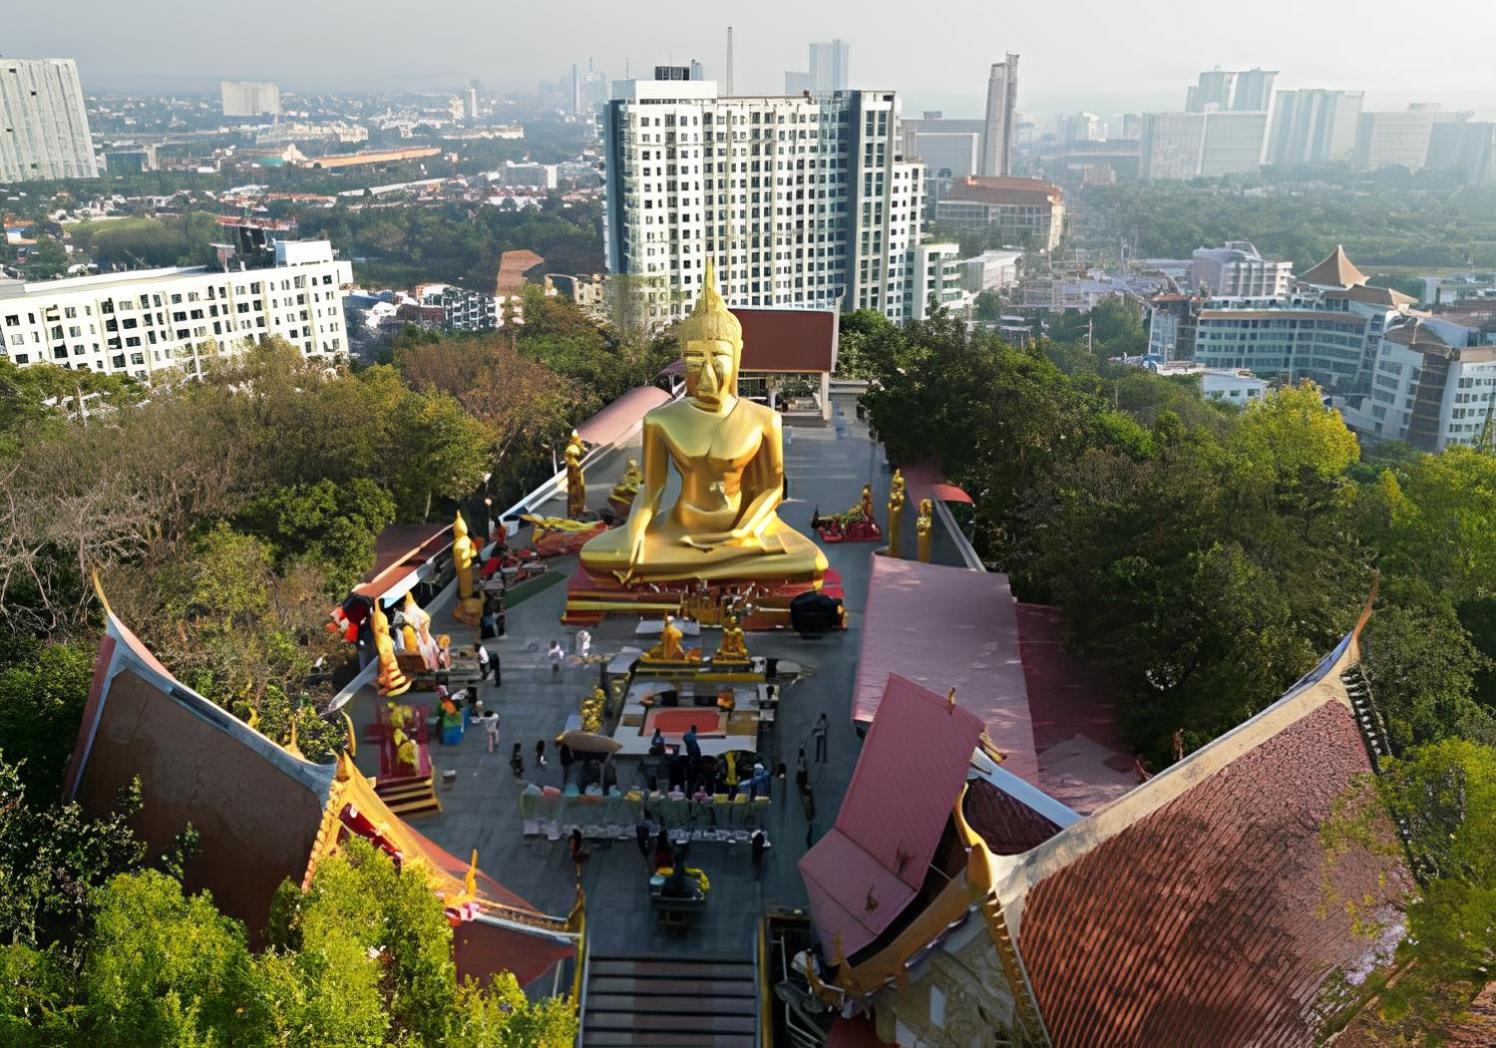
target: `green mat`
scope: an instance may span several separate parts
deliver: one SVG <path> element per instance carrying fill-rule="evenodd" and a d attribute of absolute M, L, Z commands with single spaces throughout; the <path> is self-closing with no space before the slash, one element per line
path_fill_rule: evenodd
<path fill-rule="evenodd" d="M 510 610 L 520 603 L 552 586 L 565 583 L 568 577 L 566 572 L 555 570 L 549 570 L 545 572 L 509 586 L 505 595 L 505 607 Z"/>

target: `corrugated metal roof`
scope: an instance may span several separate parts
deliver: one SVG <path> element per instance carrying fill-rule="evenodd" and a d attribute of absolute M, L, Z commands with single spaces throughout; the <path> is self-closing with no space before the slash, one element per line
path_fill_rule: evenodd
<path fill-rule="evenodd" d="M 577 433 L 588 443 L 595 445 L 611 444 L 622 437 L 650 411 L 669 402 L 671 398 L 669 394 L 654 386 L 641 386 L 630 390 L 599 411 L 578 427 Z"/>
<path fill-rule="evenodd" d="M 752 372 L 801 373 L 831 372 L 835 366 L 839 320 L 835 309 L 789 309 L 731 308 L 741 325 L 744 343 L 740 371 Z"/>

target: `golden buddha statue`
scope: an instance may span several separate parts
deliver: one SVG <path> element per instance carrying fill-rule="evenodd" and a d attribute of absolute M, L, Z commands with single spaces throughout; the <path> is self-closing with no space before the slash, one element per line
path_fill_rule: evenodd
<path fill-rule="evenodd" d="M 737 616 L 729 614 L 723 626 L 721 642 L 714 656 L 714 661 L 735 662 L 746 662 L 749 657 L 744 631 L 740 625 Z"/>
<path fill-rule="evenodd" d="M 378 600 L 375 600 L 372 616 L 372 629 L 378 663 L 377 686 L 380 695 L 390 697 L 402 695 L 410 689 L 411 684 L 399 667 L 388 620 Z"/>
<path fill-rule="evenodd" d="M 737 376 L 742 350 L 741 326 L 717 292 L 710 259 L 703 289 L 692 315 L 678 327 L 685 369 L 686 397 L 651 411 L 643 421 L 643 482 L 625 525 L 595 537 L 581 550 L 581 563 L 593 577 L 613 576 L 625 583 L 698 579 L 820 583 L 828 563 L 814 542 L 785 525 L 777 513 L 784 491 L 782 420 L 777 412 L 737 396 Z M 675 506 L 662 513 L 669 466 L 673 463 L 682 480 Z"/>
<path fill-rule="evenodd" d="M 654 661 L 675 662 L 686 661 L 686 655 L 683 646 L 683 631 L 675 624 L 673 616 L 666 615 L 663 620 L 660 642 L 646 651 L 643 657 L 648 660 Z"/>
<path fill-rule="evenodd" d="M 873 502 L 872 488 L 870 484 L 865 484 L 862 489 L 859 505 L 856 508 L 864 519 L 870 522 L 875 521 Z"/>
<path fill-rule="evenodd" d="M 891 480 L 888 504 L 888 551 L 894 557 L 900 556 L 900 537 L 902 514 L 906 499 L 905 490 L 905 483 L 900 470 L 896 469 Z"/>
<path fill-rule="evenodd" d="M 622 502 L 629 502 L 636 496 L 643 479 L 637 460 L 629 459 L 624 472 L 612 490 L 611 497 Z"/>
<path fill-rule="evenodd" d="M 581 463 L 585 453 L 585 447 L 577 431 L 573 428 L 563 454 L 564 458 L 567 484 L 567 517 L 573 519 L 580 517 L 585 510 L 586 495 L 585 478 Z"/>
<path fill-rule="evenodd" d="M 933 503 L 930 498 L 921 499 L 916 525 L 918 548 L 918 559 L 924 563 L 930 563 L 932 554 L 933 532 Z"/>
<path fill-rule="evenodd" d="M 452 614 L 454 619 L 470 626 L 476 626 L 481 618 L 482 600 L 476 593 L 476 571 L 477 547 L 469 536 L 468 528 L 462 514 L 458 510 L 454 521 L 452 553 L 457 577 L 458 593 Z"/>

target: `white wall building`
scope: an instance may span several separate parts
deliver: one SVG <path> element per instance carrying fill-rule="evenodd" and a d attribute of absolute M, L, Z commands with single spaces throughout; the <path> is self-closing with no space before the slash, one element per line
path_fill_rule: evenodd
<path fill-rule="evenodd" d="M 650 327 L 682 316 L 699 293 L 708 256 L 714 258 L 721 292 L 731 305 L 766 307 L 869 308 L 896 320 L 906 317 L 925 190 L 923 166 L 898 157 L 898 103 L 893 91 L 853 91 L 807 97 L 718 97 L 716 82 L 623 81 L 603 115 L 607 202 L 605 228 L 609 272 L 626 277 Z"/>
<path fill-rule="evenodd" d="M 1391 166 L 1400 166 L 1416 171 L 1426 166 L 1435 124 L 1449 122 L 1463 123 L 1472 115 L 1467 112 L 1443 112 L 1433 105 L 1411 105 L 1406 111 L 1361 113 L 1355 151 L 1355 162 L 1360 169 L 1372 171 Z"/>
<path fill-rule="evenodd" d="M 924 320 L 939 309 L 962 314 L 969 308 L 974 297 L 966 286 L 967 272 L 965 261 L 961 260 L 959 243 L 950 242 L 918 244 L 913 250 L 912 278 L 907 284 L 905 314 L 908 319 Z"/>
<path fill-rule="evenodd" d="M 272 82 L 230 81 L 220 81 L 222 114 L 227 117 L 253 117 L 266 115 L 277 116 L 282 112 L 278 85 Z"/>
<path fill-rule="evenodd" d="M 1286 166 L 1326 164 L 1351 159 L 1355 150 L 1364 93 L 1333 90 L 1302 89 L 1277 92 L 1272 118 L 1269 139 L 1264 159 L 1265 163 Z"/>
<path fill-rule="evenodd" d="M 95 178 L 99 173 L 76 65 L 73 59 L 24 59 L 0 58 L 0 179 L 0 183 L 69 178 Z"/>
<path fill-rule="evenodd" d="M 1480 331 L 1439 318 L 1408 317 L 1388 329 L 1379 342 L 1370 396 L 1357 408 L 1344 411 L 1347 422 L 1355 428 L 1389 439 L 1404 440 L 1423 451 L 1437 451 L 1454 444 L 1478 446 L 1486 440 L 1496 404 L 1496 345 L 1480 344 Z"/>
<path fill-rule="evenodd" d="M 1019 54 L 1007 53 L 1005 62 L 992 64 L 989 76 L 985 115 L 981 175 L 1003 177 L 1012 174 L 1012 152 L 1016 129 L 1016 106 Z"/>
<path fill-rule="evenodd" d="M 1265 260 L 1249 241 L 1228 241 L 1222 248 L 1200 248 L 1193 251 L 1191 273 L 1195 289 L 1209 289 L 1210 294 L 1222 296 L 1270 296 L 1287 294 L 1292 280 L 1292 262 Z"/>
<path fill-rule="evenodd" d="M 1269 115 L 1265 112 L 1210 111 L 1201 112 L 1144 114 L 1139 177 L 1156 180 L 1187 179 L 1254 171 L 1261 165 Z"/>
<path fill-rule="evenodd" d="M 0 353 L 19 366 L 45 363 L 109 374 L 126 374 L 145 381 L 171 368 L 199 375 L 203 357 L 237 351 L 245 341 L 273 335 L 287 340 L 308 357 L 333 357 L 347 354 L 342 298 L 352 279 L 350 262 L 336 260 L 327 241 L 282 241 L 277 243 L 274 267 L 223 271 L 201 267 L 156 269 L 45 281 L 0 283 Z"/>
<path fill-rule="evenodd" d="M 963 261 L 966 289 L 974 294 L 987 290 L 996 290 L 1014 285 L 1018 280 L 1018 263 L 1024 253 L 1019 250 L 993 249 Z"/>

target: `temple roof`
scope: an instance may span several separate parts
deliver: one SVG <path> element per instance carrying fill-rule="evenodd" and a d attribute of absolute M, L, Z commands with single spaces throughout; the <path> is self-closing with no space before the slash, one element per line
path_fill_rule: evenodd
<path fill-rule="evenodd" d="M 1342 246 L 1338 245 L 1334 251 L 1323 260 L 1298 278 L 1301 282 L 1316 286 L 1345 288 L 1366 284 L 1367 276 L 1351 263 Z"/>
<path fill-rule="evenodd" d="M 1055 1044 L 1155 1045 L 1160 1044 L 1310 1043 L 1341 973 L 1354 984 L 1387 957 L 1401 934 L 1399 904 L 1412 882 L 1399 854 L 1383 855 L 1352 846 L 1329 865 L 1319 831 L 1340 798 L 1372 767 L 1342 675 L 1352 674 L 1360 652 L 1349 636 L 1321 664 L 1271 707 L 1127 794 L 1022 855 L 992 859 L 992 875 L 1047 1029 Z M 1385 922 L 1384 935 L 1367 937 L 1325 889 L 1329 884 L 1341 899 L 1354 900 L 1361 919 Z M 1382 817 L 1380 830 L 1393 841 L 1391 823 Z"/>
<path fill-rule="evenodd" d="M 948 820 L 961 792 L 983 726 L 977 717 L 939 695 L 896 675 L 888 675 L 880 704 L 832 829 L 800 860 L 799 867 L 807 887 L 813 917 L 822 942 L 829 946 L 837 941 L 848 956 L 867 945 L 889 926 L 920 890 Z"/>
<path fill-rule="evenodd" d="M 786 308 L 751 308 L 735 307 L 731 311 L 741 323 L 744 343 L 740 371 L 782 373 L 829 373 L 835 369 L 840 316 L 834 309 Z"/>
<path fill-rule="evenodd" d="M 590 445 L 612 444 L 626 435 L 650 411 L 670 401 L 671 395 L 654 386 L 640 386 L 626 392 L 593 415 L 577 428 L 578 435 Z"/>

